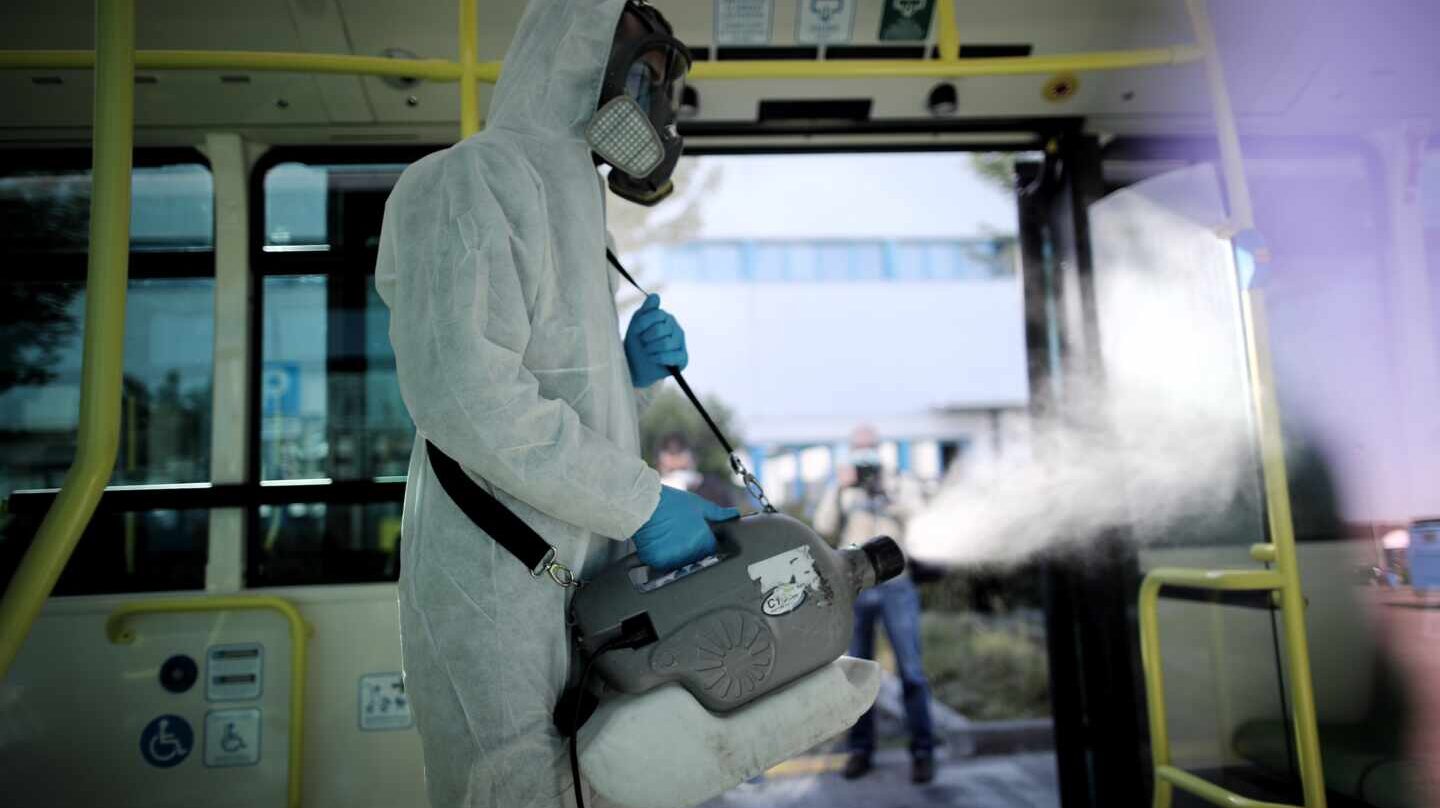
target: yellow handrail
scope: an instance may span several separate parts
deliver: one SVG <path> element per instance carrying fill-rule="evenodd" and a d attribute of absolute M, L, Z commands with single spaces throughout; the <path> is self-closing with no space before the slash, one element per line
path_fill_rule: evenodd
<path fill-rule="evenodd" d="M 1296 739 L 1296 751 L 1306 807 L 1325 808 L 1326 801 L 1311 664 L 1305 621 L 1305 605 L 1295 539 L 1281 422 L 1275 384 L 1263 292 L 1253 286 L 1243 293 L 1243 310 L 1254 408 L 1258 416 L 1258 428 L 1269 529 L 1275 555 L 1274 569 L 1284 578 L 1279 593 L 1292 717 Z"/>
<path fill-rule="evenodd" d="M 128 266 L 134 103 L 134 0 L 96 0 L 96 74 L 89 258 L 87 272 L 79 418 L 75 461 L 0 602 L 0 680 L 9 669 L 91 517 L 115 465 L 118 447 Z"/>
<path fill-rule="evenodd" d="M 230 50 L 211 51 L 193 50 L 140 50 L 135 52 L 135 66 L 140 69 L 159 70 L 230 70 L 410 77 L 443 82 L 459 80 L 463 71 L 459 64 L 442 59 L 404 59 L 336 54 L 274 52 Z M 94 65 L 94 52 L 85 50 L 0 50 L 0 69 L 88 69 Z M 475 65 L 477 74 L 498 76 L 499 63 Z"/>
<path fill-rule="evenodd" d="M 477 54 L 477 0 L 459 0 L 459 60 L 461 71 L 460 78 L 460 119 L 461 139 L 467 138 L 479 131 L 480 117 L 478 105 L 478 88 L 479 70 L 475 62 Z M 487 81 L 496 81 L 500 72 L 498 63 L 490 63 L 493 67 L 493 75 Z"/>
<path fill-rule="evenodd" d="M 1156 48 L 1018 57 L 896 60 L 772 60 L 700 62 L 693 66 L 689 77 L 699 80 L 952 78 L 1106 71 L 1184 65 L 1201 60 L 1201 50 L 1189 44 Z M 144 50 L 135 52 L 136 67 L 151 70 L 237 70 L 411 77 L 440 82 L 466 82 L 464 64 L 435 59 L 410 60 L 346 55 L 240 51 Z M 92 51 L 66 50 L 0 51 L 0 69 L 85 69 L 95 64 Z M 476 83 L 495 83 L 500 75 L 501 62 L 470 62 Z M 467 98 L 472 99 L 474 121 L 478 130 L 478 99 L 473 92 L 461 95 L 462 116 Z"/>
<path fill-rule="evenodd" d="M 950 62 L 959 62 L 959 50 L 960 44 L 958 28 L 955 17 L 955 0 L 940 0 L 938 10 L 938 56 L 941 61 Z"/>
<path fill-rule="evenodd" d="M 1291 706 L 1305 808 L 1323 808 L 1326 804 L 1308 647 L 1304 621 L 1304 604 L 1292 525 L 1288 489 L 1261 292 L 1251 289 L 1244 293 L 1245 326 L 1254 403 L 1259 419 L 1259 437 L 1272 543 L 1253 544 L 1249 554 L 1258 561 L 1274 562 L 1274 570 L 1224 570 L 1157 567 L 1144 577 L 1139 598 L 1140 641 L 1155 779 L 1153 808 L 1171 808 L 1174 787 L 1179 787 L 1218 805 L 1239 808 L 1298 808 L 1294 806 L 1251 800 L 1174 767 L 1171 761 L 1158 624 L 1158 595 L 1165 585 L 1209 590 L 1278 592 L 1287 665 L 1285 676 L 1292 695 Z"/>
<path fill-rule="evenodd" d="M 1291 693 L 1291 714 L 1305 808 L 1325 808 L 1326 801 L 1312 676 L 1282 434 L 1262 291 L 1252 286 L 1241 290 L 1241 307 L 1253 410 L 1256 418 L 1270 542 L 1252 545 L 1249 555 L 1258 562 L 1273 564 L 1273 571 L 1157 569 L 1145 576 L 1140 595 L 1141 653 L 1146 689 L 1155 780 L 1153 808 L 1170 808 L 1176 786 L 1218 805 L 1245 808 L 1295 808 L 1248 799 L 1171 766 L 1158 633 L 1158 592 L 1167 584 L 1194 588 L 1267 590 L 1278 593 L 1286 666 L 1283 673 Z M 1184 0 L 1204 61 L 1219 142 L 1229 218 L 1227 236 L 1250 232 L 1254 228 L 1253 207 L 1245 174 L 1237 127 L 1205 0 Z M 1236 270 L 1240 269 L 1241 250 L 1235 249 Z M 1249 255 L 1249 260 L 1264 261 L 1267 256 Z M 1256 267 L 1244 267 L 1250 280 Z"/>
<path fill-rule="evenodd" d="M 293 604 L 286 600 L 272 596 L 223 596 L 222 595 L 149 599 L 120 605 L 107 619 L 105 629 L 109 642 L 117 644 L 131 644 L 137 636 L 134 630 L 126 625 L 127 619 L 135 615 L 247 610 L 268 610 L 278 612 L 288 621 L 291 646 L 291 668 L 289 702 L 289 740 L 287 782 L 287 808 L 300 808 L 303 781 L 304 703 L 308 659 L 306 641 L 311 631 Z"/>
<path fill-rule="evenodd" d="M 1251 799 L 1238 795 L 1201 778 L 1172 766 L 1161 766 L 1156 769 L 1157 784 L 1161 781 L 1173 786 L 1177 786 L 1206 800 L 1215 805 L 1231 808 L 1296 808 L 1291 805 Z"/>

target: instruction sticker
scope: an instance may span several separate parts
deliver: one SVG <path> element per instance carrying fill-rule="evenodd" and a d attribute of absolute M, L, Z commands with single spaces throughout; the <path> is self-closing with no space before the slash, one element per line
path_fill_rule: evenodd
<path fill-rule="evenodd" d="M 206 767 L 229 767 L 257 765 L 260 761 L 261 739 L 261 710 L 257 708 L 246 708 L 214 711 L 206 714 L 204 760 Z"/>
<path fill-rule="evenodd" d="M 364 674 L 359 680 L 359 728 L 364 731 L 403 729 L 412 726 L 413 720 L 402 674 L 398 672 Z"/>
<path fill-rule="evenodd" d="M 773 16 L 773 0 L 715 0 L 715 43 L 717 47 L 744 45 L 769 45 L 771 40 L 771 27 Z"/>
<path fill-rule="evenodd" d="M 883 7 L 878 37 L 879 41 L 924 41 L 928 36 L 935 5 L 934 0 L 886 0 Z"/>
<path fill-rule="evenodd" d="M 206 698 L 210 701 L 231 701 L 252 700 L 260 697 L 263 686 L 263 647 L 258 643 L 211 646 L 207 651 L 206 678 Z"/>
<path fill-rule="evenodd" d="M 856 0 L 797 0 L 796 42 L 804 44 L 828 44 L 847 43 L 852 39 Z"/>

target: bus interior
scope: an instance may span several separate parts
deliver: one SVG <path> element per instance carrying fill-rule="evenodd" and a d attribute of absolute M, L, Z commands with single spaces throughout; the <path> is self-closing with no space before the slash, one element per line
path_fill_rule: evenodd
<path fill-rule="evenodd" d="M 1440 798 L 1440 406 L 1440 53 L 1440 7 L 1428 2 L 1169 0 L 655 0 L 695 60 L 677 114 L 685 145 L 673 197 L 650 209 L 609 196 L 606 223 L 624 260 L 686 325 L 694 382 L 779 510 L 808 522 L 845 474 L 857 425 L 874 429 L 884 474 L 914 481 L 926 505 L 906 526 L 937 747 L 934 781 L 906 779 L 906 720 L 895 649 L 882 639 L 876 772 L 845 780 L 843 737 L 823 743 L 712 799 L 707 808 L 876 805 L 1099 808 L 1197 805 L 1413 808 Z M 414 437 L 374 276 L 386 199 L 405 167 L 480 130 L 524 3 L 514 0 L 189 0 L 8 0 L 0 10 L 0 334 L 0 791 L 11 806 L 425 806 L 421 743 L 405 693 L 397 603 L 402 506 Z M 688 433 L 702 472 L 726 477 L 725 455 L 673 389 L 641 421 L 648 461 L 662 436 Z M 738 505 L 757 507 L 740 483 L 726 482 Z M 621 288 L 622 316 L 641 299 Z"/>

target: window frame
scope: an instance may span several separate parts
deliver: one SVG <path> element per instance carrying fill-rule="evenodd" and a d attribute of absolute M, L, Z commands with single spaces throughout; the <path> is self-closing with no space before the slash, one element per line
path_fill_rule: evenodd
<path fill-rule="evenodd" d="M 249 181 L 250 223 L 248 238 L 251 282 L 248 385 L 248 408 L 246 482 L 235 487 L 245 513 L 245 588 L 340 585 L 321 582 L 296 584 L 263 582 L 257 568 L 261 555 L 259 544 L 264 535 L 258 506 L 398 504 L 404 500 L 405 480 L 375 479 L 315 481 L 266 481 L 262 479 L 262 376 L 264 369 L 264 280 L 274 277 L 323 276 L 327 281 L 327 345 L 334 345 L 337 337 L 347 344 L 364 344 L 364 317 L 336 318 L 337 298 L 363 307 L 369 286 L 373 284 L 373 268 L 357 273 L 353 262 L 357 252 L 364 253 L 364 246 L 337 250 L 267 250 L 265 183 L 269 171 L 284 163 L 319 165 L 410 164 L 451 144 L 391 146 L 331 146 L 279 147 L 269 150 L 251 167 Z M 365 372 L 367 359 L 337 360 L 326 346 L 326 371 Z M 330 328 L 339 325 L 342 334 L 330 333 Z"/>
<path fill-rule="evenodd" d="M 135 485 L 106 485 L 95 508 L 96 516 L 153 511 L 187 511 L 212 509 L 214 484 L 210 482 Z M 212 223 L 212 243 L 207 249 L 129 250 L 127 282 L 151 280 L 217 280 L 216 231 Z M 63 283 L 86 284 L 89 258 L 89 245 L 73 251 L 23 250 L 0 252 L 12 261 L 1 280 L 7 283 Z M 93 163 L 93 151 L 87 146 L 32 149 L 26 148 L 0 149 L 0 177 L 14 170 L 89 171 Z M 132 169 L 184 164 L 202 166 L 214 179 L 214 167 L 202 150 L 192 147 L 158 147 L 133 150 Z M 21 489 L 0 494 L 9 516 L 43 518 L 58 494 L 58 489 Z M 208 559 L 211 544 L 207 536 L 205 550 Z M 92 593 L 79 593 L 60 597 L 83 597 Z M 213 478 L 213 461 L 205 474 Z M 215 387 L 212 368 L 211 392 Z M 107 591 L 104 595 L 127 594 Z M 193 591 L 205 588 L 203 580 L 197 588 Z M 44 258 L 32 262 L 25 258 Z"/>

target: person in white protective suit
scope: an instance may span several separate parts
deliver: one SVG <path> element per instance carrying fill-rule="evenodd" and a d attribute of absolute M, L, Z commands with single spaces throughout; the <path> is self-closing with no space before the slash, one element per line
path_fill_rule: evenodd
<path fill-rule="evenodd" d="M 634 547 L 653 568 L 670 569 L 714 552 L 710 523 L 738 515 L 661 483 L 640 457 L 638 417 L 644 390 L 687 361 L 683 332 L 652 294 L 630 321 L 622 342 L 616 305 L 617 275 L 606 263 L 604 183 L 596 166 L 610 163 L 609 187 L 626 198 L 648 205 L 666 195 L 681 143 L 672 122 L 689 56 L 657 11 L 636 0 L 531 0 L 505 60 L 483 132 L 407 168 L 387 201 L 376 273 L 377 290 L 392 312 L 390 331 L 403 396 L 417 429 L 404 506 L 399 593 L 405 679 L 423 744 L 428 795 L 433 808 L 557 806 L 572 803 L 567 743 L 553 726 L 552 713 L 573 666 L 566 611 L 572 590 L 530 569 L 472 522 L 442 488 L 427 457 L 427 440 L 556 549 L 555 563 L 582 580 Z"/>

